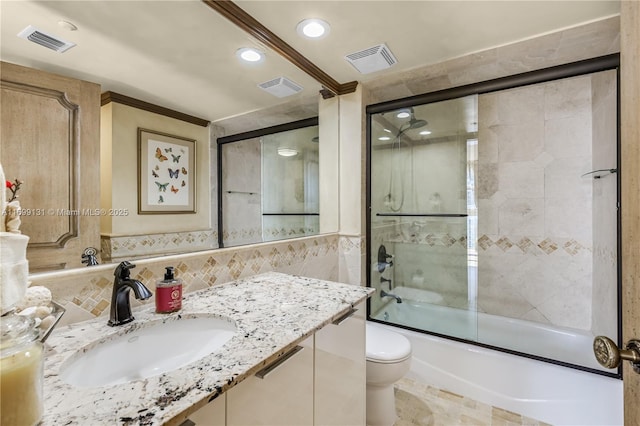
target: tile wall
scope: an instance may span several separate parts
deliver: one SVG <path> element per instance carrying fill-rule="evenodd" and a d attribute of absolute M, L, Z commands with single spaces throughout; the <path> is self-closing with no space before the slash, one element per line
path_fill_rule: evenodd
<path fill-rule="evenodd" d="M 175 266 L 177 275 L 185 281 L 184 291 L 189 292 L 257 274 L 270 271 L 275 271 L 335 281 L 339 280 L 339 251 L 342 244 L 337 234 L 329 234 L 271 243 L 265 243 L 233 248 L 219 249 L 188 254 L 162 257 L 136 261 L 136 268 L 132 270 L 132 276 L 146 285 L 154 292 L 156 279 L 163 277 L 165 266 Z M 114 264 L 62 272 L 31 275 L 31 285 L 44 285 L 52 291 L 53 299 L 65 307 L 66 311 L 60 324 L 67 324 L 85 320 L 104 315 L 108 315 L 113 284 Z M 132 298 L 132 306 L 141 305 L 138 301 Z M 153 298 L 143 303 L 154 303 Z"/>

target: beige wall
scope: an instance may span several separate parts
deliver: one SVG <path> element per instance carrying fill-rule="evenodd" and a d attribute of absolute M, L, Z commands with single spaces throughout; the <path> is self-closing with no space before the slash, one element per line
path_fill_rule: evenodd
<path fill-rule="evenodd" d="M 126 209 L 130 213 L 125 216 L 104 216 L 101 225 L 101 233 L 115 236 L 149 234 L 211 229 L 210 216 L 209 165 L 209 129 L 182 121 L 113 102 L 102 107 L 102 124 L 101 141 L 103 178 L 111 171 L 111 179 L 101 179 L 102 202 L 101 207 L 105 209 Z M 164 214 L 138 215 L 138 150 L 137 131 L 138 127 L 196 140 L 196 214 Z"/>

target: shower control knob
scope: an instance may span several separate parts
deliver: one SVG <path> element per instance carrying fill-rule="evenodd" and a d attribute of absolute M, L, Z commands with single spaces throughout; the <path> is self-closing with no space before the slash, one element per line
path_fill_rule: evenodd
<path fill-rule="evenodd" d="M 624 350 L 619 349 L 615 343 L 607 337 L 603 336 L 598 336 L 594 339 L 593 346 L 594 354 L 599 364 L 606 368 L 617 368 L 623 359 L 631 362 L 635 372 L 640 373 L 640 340 L 632 339 L 628 342 Z"/>

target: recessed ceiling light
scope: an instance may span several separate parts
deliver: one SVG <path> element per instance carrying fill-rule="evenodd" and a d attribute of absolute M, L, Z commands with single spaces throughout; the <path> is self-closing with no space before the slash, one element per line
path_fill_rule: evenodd
<path fill-rule="evenodd" d="M 244 61 L 253 63 L 260 62 L 264 59 L 264 54 L 258 50 L 251 48 L 241 48 L 236 51 L 236 56 Z"/>
<path fill-rule="evenodd" d="M 330 29 L 329 25 L 326 21 L 319 19 L 311 18 L 313 19 L 306 19 L 297 24 L 297 31 L 299 35 L 310 38 L 321 38 L 325 36 L 329 33 Z"/>
<path fill-rule="evenodd" d="M 390 130 L 386 128 L 385 128 L 382 130 L 388 133 L 392 133 L 391 130 Z"/>
<path fill-rule="evenodd" d="M 419 134 L 422 135 L 428 135 L 432 133 L 431 131 L 427 130 L 422 130 L 424 131 L 420 131 Z"/>
<path fill-rule="evenodd" d="M 406 110 L 402 110 L 395 116 L 398 118 L 405 119 L 403 118 L 408 118 L 411 116 L 410 112 Z"/>
<path fill-rule="evenodd" d="M 294 156 L 298 154 L 298 151 L 294 149 L 290 148 L 283 147 L 279 147 L 277 150 L 278 155 L 285 157 L 290 157 Z"/>
<path fill-rule="evenodd" d="M 385 141 L 392 139 L 388 136 L 382 136 L 378 138 L 378 140 Z"/>

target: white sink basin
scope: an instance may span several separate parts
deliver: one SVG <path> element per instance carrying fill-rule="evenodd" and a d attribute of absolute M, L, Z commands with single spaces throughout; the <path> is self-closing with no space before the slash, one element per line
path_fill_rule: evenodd
<path fill-rule="evenodd" d="M 93 387 L 118 384 L 151 377 L 183 367 L 218 350 L 236 334 L 236 327 L 231 321 L 212 317 L 197 317 L 153 322 L 133 332 L 119 335 L 109 340 L 88 348 L 65 361 L 60 368 L 60 378 L 67 383 L 80 387 Z"/>

